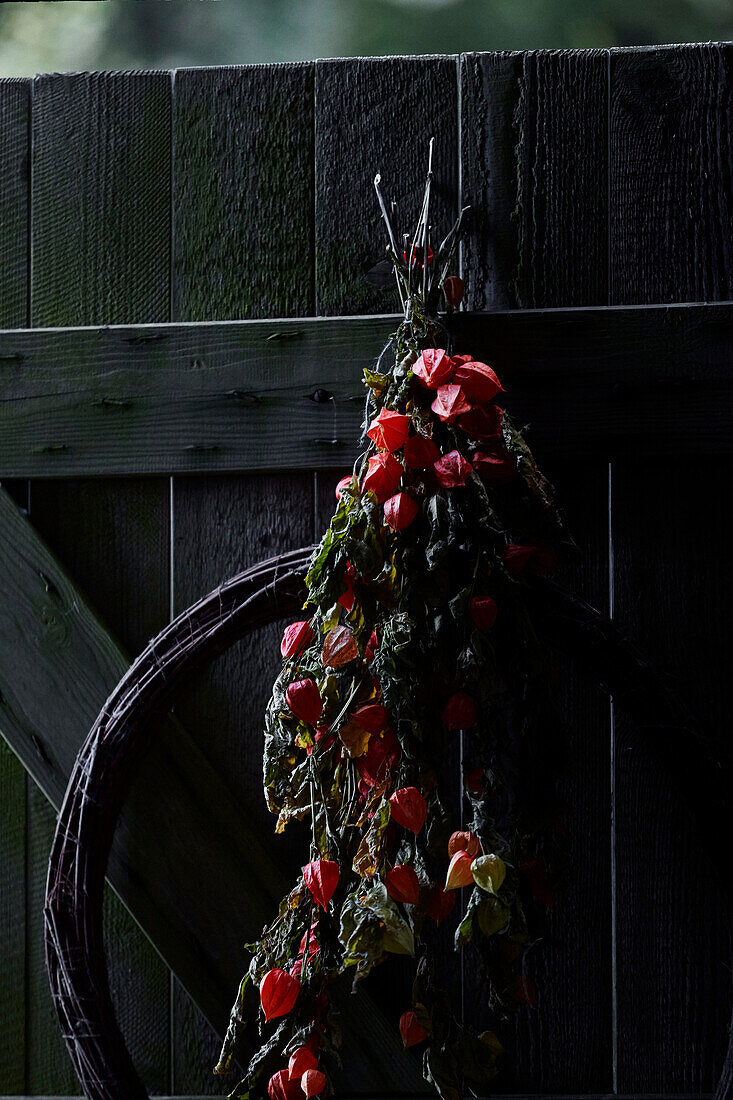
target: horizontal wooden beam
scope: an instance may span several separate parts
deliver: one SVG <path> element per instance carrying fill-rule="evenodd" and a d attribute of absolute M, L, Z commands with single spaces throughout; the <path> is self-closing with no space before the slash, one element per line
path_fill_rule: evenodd
<path fill-rule="evenodd" d="M 68 477 L 347 467 L 355 457 L 363 412 L 362 367 L 372 365 L 400 318 L 382 316 L 4 331 L 0 333 L 0 477 Z M 635 453 L 644 457 L 670 453 L 718 453 L 732 449 L 731 358 L 733 343 L 733 304 L 720 304 L 456 314 L 456 346 L 494 364 L 508 389 L 501 401 L 527 431 L 541 460 Z"/>
<path fill-rule="evenodd" d="M 169 966 L 221 1036 L 248 959 L 242 945 L 254 939 L 277 912 L 280 899 L 290 887 L 234 798 L 180 724 L 168 717 L 155 730 L 148 755 L 133 784 L 118 825 L 108 868 L 109 881 Z M 0 732 L 57 810 L 79 749 L 110 693 L 129 666 L 127 659 L 89 607 L 86 600 L 6 492 L 0 493 Z M 395 1027 L 384 1019 L 364 991 L 344 1000 L 345 1041 L 351 1065 L 368 1090 L 422 1091 L 424 1087 L 416 1062 L 404 1053 Z"/>

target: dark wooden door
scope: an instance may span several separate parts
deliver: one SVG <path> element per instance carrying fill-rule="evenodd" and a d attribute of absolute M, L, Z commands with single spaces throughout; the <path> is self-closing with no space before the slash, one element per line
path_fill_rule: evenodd
<path fill-rule="evenodd" d="M 733 299 L 731 46 L 711 45 L 640 50 L 568 51 L 343 61 L 146 73 L 60 74 L 0 83 L 0 319 L 0 415 L 6 428 L 22 421 L 28 444 L 1 445 L 0 729 L 25 765 L 0 741 L 0 1015 L 0 1094 L 33 1096 L 77 1093 L 46 987 L 42 943 L 42 897 L 54 812 L 74 751 L 125 663 L 174 614 L 243 566 L 320 536 L 350 445 L 333 431 L 300 457 L 278 458 L 289 424 L 276 424 L 260 445 L 273 456 L 240 470 L 203 415 L 178 426 L 175 383 L 157 411 L 171 464 L 104 461 L 103 431 L 121 452 L 146 410 L 109 390 L 135 336 L 94 377 L 94 393 L 74 410 L 64 364 L 46 356 L 43 393 L 18 398 L 17 381 L 42 370 L 40 344 L 13 342 L 13 329 L 285 318 L 296 332 L 298 318 L 393 313 L 396 299 L 364 277 L 383 252 L 371 181 L 377 169 L 406 212 L 418 203 L 428 138 L 435 135 L 440 213 L 447 223 L 462 201 L 476 212 L 462 258 L 470 310 L 536 310 L 723 301 Z M 727 921 L 709 861 L 678 789 L 633 726 L 569 665 L 560 665 L 573 764 L 566 781 L 570 876 L 531 964 L 539 995 L 508 1021 L 501 1093 L 546 1096 L 710 1094 L 721 1070 L 732 1001 Z M 552 478 L 581 552 L 562 578 L 616 618 L 676 682 L 681 696 L 723 737 L 730 724 L 727 669 L 730 447 L 708 443 L 704 424 L 692 423 L 701 445 L 649 446 L 641 424 L 623 447 L 554 448 L 546 425 L 538 424 L 538 458 Z M 189 740 L 169 744 L 189 762 L 163 786 L 151 759 L 130 797 L 130 837 L 159 803 L 155 845 L 168 863 L 197 842 L 175 811 L 200 775 L 200 811 L 231 799 L 230 822 L 246 823 L 276 870 L 290 878 L 301 865 L 298 843 L 274 837 L 260 789 L 261 745 L 259 721 L 278 662 L 276 628 L 232 652 L 193 684 L 176 709 Z M 115 1004 L 136 1065 L 152 1093 L 210 1095 L 224 1091 L 209 1074 L 219 1039 L 189 995 L 197 977 L 170 970 L 111 889 L 105 914 Z M 344 328 L 344 357 L 378 353 L 378 328 Z M 481 986 L 467 959 L 463 965 L 466 1012 L 481 1019 Z M 667 365 L 650 341 L 648 369 L 658 371 L 662 404 L 670 401 Z M 401 1005 L 376 980 L 374 996 L 387 1016 Z M 569 387 L 565 422 L 585 413 Z M 688 400 L 685 382 L 676 377 L 677 401 Z M 689 356 L 691 385 L 698 353 L 693 339 Z M 69 434 L 75 418 L 91 436 Z M 220 1000 L 233 999 L 239 974 Z"/>

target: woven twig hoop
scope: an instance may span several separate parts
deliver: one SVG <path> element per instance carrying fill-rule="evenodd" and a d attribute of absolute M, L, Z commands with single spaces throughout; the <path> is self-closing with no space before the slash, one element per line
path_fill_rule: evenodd
<path fill-rule="evenodd" d="M 243 572 L 182 613 L 150 643 L 113 692 L 78 755 L 60 813 L 50 857 L 45 912 L 46 955 L 51 992 L 72 1062 L 87 1100 L 147 1100 L 148 1093 L 138 1077 L 113 1012 L 102 933 L 103 883 L 114 831 L 134 767 L 146 747 L 153 717 L 169 708 L 182 678 L 205 664 L 253 630 L 294 613 L 303 604 L 305 571 L 313 548 L 304 548 L 265 562 Z M 706 841 L 717 866 L 727 833 L 724 796 L 730 780 L 710 750 L 710 742 L 685 714 L 650 667 L 604 616 L 547 581 L 535 581 L 531 588 L 535 610 L 554 641 L 577 656 L 590 674 L 639 721 L 645 734 L 684 776 L 684 787 L 705 831 Z M 733 1074 L 733 1042 L 717 1093 L 719 1100 L 730 1097 Z M 730 904 L 730 884 L 723 883 Z"/>

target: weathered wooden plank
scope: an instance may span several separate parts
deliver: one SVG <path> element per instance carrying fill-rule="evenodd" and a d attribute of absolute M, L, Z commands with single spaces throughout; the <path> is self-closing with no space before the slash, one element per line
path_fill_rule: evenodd
<path fill-rule="evenodd" d="M 730 231 L 733 216 L 733 47 L 729 43 L 611 51 L 611 164 L 610 187 L 612 239 L 611 261 L 612 303 L 725 300 L 733 297 L 733 248 Z"/>
<path fill-rule="evenodd" d="M 22 356 L 0 372 L 0 475 L 6 477 L 276 469 L 333 468 L 351 464 L 362 415 L 361 369 L 381 348 L 395 322 L 393 317 L 268 322 L 256 322 L 0 333 L 0 355 Z M 495 363 L 508 387 L 503 403 L 520 421 L 532 424 L 532 439 L 558 457 L 612 456 L 632 446 L 639 455 L 670 453 L 724 453 L 731 445 L 729 345 L 733 322 L 733 306 L 725 305 L 462 314 L 456 319 L 458 342 Z M 269 340 L 273 332 L 301 334 L 291 339 Z"/>
<path fill-rule="evenodd" d="M 27 804 L 26 775 L 19 760 L 4 745 L 0 745 L 0 937 L 4 949 L 0 953 L 0 1018 L 3 1022 L 4 1039 L 0 1051 L 0 1080 L 3 1088 L 18 1092 L 26 1090 L 25 1053 L 26 1023 L 26 857 Z M 0 323 L 7 328 L 28 324 L 28 191 L 30 80 L 0 80 Z M 24 482 L 12 487 L 18 497 L 28 497 Z"/>
<path fill-rule="evenodd" d="M 169 511 L 167 479 L 147 479 L 122 483 L 104 479 L 93 481 L 32 482 L 30 518 L 36 530 L 51 546 L 68 575 L 81 579 L 79 586 L 92 606 L 114 633 L 126 652 L 138 652 L 168 620 Z M 169 1087 L 168 973 L 151 943 L 141 934 L 136 922 L 109 888 L 105 895 L 104 925 L 111 985 L 117 1015 L 137 1069 L 150 1090 L 159 1091 Z"/>
<path fill-rule="evenodd" d="M 620 713 L 616 715 L 614 782 L 617 952 L 618 1089 L 684 1089 L 712 1088 L 720 1071 L 730 1008 L 729 947 L 725 916 L 711 880 L 714 870 L 704 855 L 705 845 L 679 807 L 682 800 L 675 784 L 639 751 L 639 735 Z M 612 53 L 611 75 L 612 303 L 645 302 L 695 298 L 729 299 L 733 282 L 733 262 L 728 229 L 731 218 L 731 47 L 694 46 Z M 714 454 L 638 464 L 630 450 L 613 464 L 614 613 L 652 657 L 671 673 L 682 701 L 707 717 L 716 734 L 730 727 L 730 710 L 714 684 L 724 682 L 726 639 L 724 560 L 729 541 L 725 494 L 725 464 Z M 702 913 L 705 933 L 697 934 Z"/>
<path fill-rule="evenodd" d="M 313 313 L 313 64 L 299 65 L 193 69 L 176 73 L 174 91 L 175 162 L 174 167 L 174 319 L 181 321 L 297 315 Z M 241 566 L 312 540 L 313 474 L 272 473 L 248 478 L 174 479 L 172 503 L 175 527 L 173 593 L 175 607 L 180 610 Z M 261 719 L 277 666 L 277 626 L 232 650 L 196 680 L 180 702 L 178 712 L 239 803 L 248 806 L 260 838 L 287 881 L 300 866 L 298 837 L 274 838 L 272 817 L 266 811 L 262 792 Z M 177 983 L 172 1008 L 176 1090 L 219 1093 L 221 1083 L 210 1074 L 217 1054 L 210 1029 Z M 279 441 L 264 434 L 259 443 L 265 463 Z M 234 967 L 228 977 L 228 994 L 233 1002 L 240 975 Z"/>
<path fill-rule="evenodd" d="M 605 352 L 580 364 L 590 318 L 602 319 L 604 311 L 566 308 L 607 304 L 607 57 L 603 51 L 535 51 L 521 54 L 470 54 L 461 63 L 462 202 L 474 209 L 463 251 L 463 271 L 470 308 L 541 308 L 542 314 L 504 314 L 500 337 L 477 315 L 458 318 L 460 348 L 495 364 L 508 387 L 500 402 L 529 428 L 528 437 L 543 468 L 556 483 L 558 503 L 567 513 L 568 531 L 577 538 L 581 552 L 562 564 L 566 580 L 601 608 L 607 604 L 607 473 L 604 453 L 622 445 L 626 413 L 620 413 L 612 430 L 602 422 L 618 400 L 619 362 L 614 364 L 598 404 L 588 393 L 605 369 Z M 498 1089 L 554 1092 L 611 1088 L 611 893 L 608 784 L 610 741 L 609 708 L 565 660 L 558 660 L 558 700 L 566 728 L 568 763 L 560 787 L 568 839 L 568 871 L 547 921 L 547 938 L 528 957 L 527 968 L 537 987 L 537 1004 L 518 1009 L 505 1029 L 507 1048 Z M 598 449 L 579 447 L 573 423 L 593 424 Z M 482 987 L 469 965 L 466 982 L 476 1003 L 482 1003 Z M 625 348 L 636 364 L 650 353 L 634 354 Z M 542 337 L 532 328 L 548 322 Z M 574 438 L 567 451 L 562 439 Z"/>
<path fill-rule="evenodd" d="M 470 226 L 463 248 L 463 275 L 467 285 L 466 305 L 473 309 L 606 305 L 608 292 L 607 232 L 607 50 L 542 50 L 517 53 L 477 53 L 461 55 L 462 199 L 472 207 Z"/>
<path fill-rule="evenodd" d="M 557 674 L 556 702 L 562 719 L 567 759 L 558 782 L 559 813 L 566 831 L 565 874 L 556 892 L 554 909 L 541 914 L 546 926 L 544 942 L 528 955 L 527 970 L 537 989 L 537 1002 L 532 1008 L 519 1008 L 502 1036 L 508 1046 L 497 1087 L 500 1091 L 540 1089 L 548 1096 L 586 1086 L 600 1091 L 611 1086 L 611 961 L 609 735 L 609 703 L 566 656 L 554 652 L 549 656 Z M 607 468 L 597 461 L 580 469 L 576 464 L 557 462 L 550 455 L 542 467 L 554 485 L 568 530 L 578 545 L 577 553 L 566 552 L 559 575 L 560 582 L 602 610 L 608 609 L 607 541 L 608 537 Z"/>
<path fill-rule="evenodd" d="M 168 320 L 170 252 L 171 74 L 166 72 L 59 73 L 35 77 L 33 89 L 33 228 L 32 323 L 39 326 Z"/>
<path fill-rule="evenodd" d="M 388 270 L 384 285 L 375 285 L 369 271 L 385 260 L 385 232 L 372 182 L 379 171 L 386 198 L 398 202 L 396 234 L 414 229 L 422 199 L 430 139 L 435 138 L 433 193 L 434 235 L 443 235 L 456 219 L 458 195 L 457 110 L 457 59 L 453 57 L 407 58 L 355 59 L 319 62 L 316 68 L 315 160 L 316 164 L 315 271 L 316 310 L 317 314 L 374 314 L 399 307 L 393 276 Z M 409 957 L 375 969 L 368 986 L 396 1035 L 400 1013 L 410 1005 L 414 963 Z M 331 465 L 351 465 L 356 454 L 364 402 L 360 381 L 362 368 L 373 362 L 385 343 L 385 335 L 375 341 L 370 351 L 351 364 L 353 424 L 346 453 L 332 456 Z M 346 1066 L 343 1087 L 350 1091 L 360 1087 L 353 1068 Z M 453 955 L 447 974 L 457 991 L 460 987 L 459 968 Z M 406 1079 L 398 1087 L 400 1092 L 425 1091 L 425 1084 Z M 447 773 L 458 777 L 457 754 L 444 762 Z M 323 518 L 327 524 L 335 502 L 329 508 Z M 352 321 L 341 322 L 350 332 Z"/>
<path fill-rule="evenodd" d="M 79 1084 L 69 1059 L 49 993 L 45 967 L 44 924 L 45 876 L 40 872 L 47 864 L 55 827 L 56 813 L 35 784 L 29 782 L 27 807 L 28 811 L 27 851 L 28 871 L 27 917 L 27 994 L 28 1014 L 25 1049 L 27 1089 L 30 1094 L 53 1092 L 63 1095 L 73 1094 L 78 1090 Z"/>
<path fill-rule="evenodd" d="M 34 80 L 31 311 L 34 325 L 170 320 L 171 78 L 169 73 L 86 73 L 45 75 Z M 168 485 L 162 480 L 143 485 L 75 482 L 51 488 L 31 486 L 31 516 L 94 598 L 98 611 L 133 651 L 166 623 L 168 608 Z M 104 913 L 109 945 L 109 969 L 121 1025 L 133 1058 L 149 1088 L 159 1092 L 170 1088 L 169 972 L 116 897 L 108 889 Z M 137 574 L 133 590 L 125 582 L 133 568 Z M 45 878 L 45 859 L 38 872 Z"/>
<path fill-rule="evenodd" d="M 237 571 L 284 550 L 311 543 L 313 535 L 313 475 L 302 474 L 258 474 L 236 479 L 231 477 L 177 478 L 174 482 L 174 609 L 179 612 Z M 308 852 L 309 835 L 302 825 L 289 828 L 286 835 L 274 837 L 274 821 L 265 804 L 262 783 L 263 716 L 273 682 L 281 665 L 279 642 L 283 626 L 275 623 L 230 650 L 211 668 L 191 679 L 175 710 L 239 805 L 246 806 L 251 826 L 289 889 L 296 882 Z M 195 1010 L 181 995 L 175 999 L 174 1049 L 177 1058 L 176 1087 L 221 1093 L 221 1081 L 211 1077 L 213 1048 L 206 1045 L 207 1033 L 204 1022 L 193 1022 Z M 233 969 L 222 991 L 233 1002 L 241 975 Z M 229 905 L 227 917 L 244 943 L 240 912 Z M 269 920 L 277 913 L 274 905 Z"/>
<path fill-rule="evenodd" d="M 5 1088 L 20 1092 L 26 1089 L 25 1071 L 26 929 L 26 841 L 27 831 L 26 778 L 21 763 L 4 743 L 0 741 L 0 883 L 0 924 L 3 946 L 0 956 L 0 1017 L 6 1037 L 0 1049 L 0 1080 Z"/>
<path fill-rule="evenodd" d="M 313 64 L 257 65 L 178 70 L 174 75 L 174 133 L 175 165 L 173 191 L 174 249 L 173 319 L 190 321 L 233 318 L 304 315 L 313 311 Z"/>
<path fill-rule="evenodd" d="M 646 1089 L 711 1089 L 719 1077 L 727 1044 L 731 1000 L 730 943 L 724 901 L 715 879 L 719 871 L 706 856 L 706 844 L 684 807 L 684 791 L 640 748 L 636 728 L 619 712 L 616 717 L 616 853 L 618 952 L 619 1087 Z M 640 466 L 632 460 L 614 463 L 613 527 L 615 615 L 642 648 L 669 676 L 681 701 L 700 716 L 724 751 L 733 717 L 725 672 L 731 663 L 729 553 L 732 531 L 727 497 L 731 473 L 730 460 L 692 458 Z"/>
<path fill-rule="evenodd" d="M 457 211 L 457 59 L 453 57 L 399 57 L 375 59 L 354 58 L 316 63 L 315 159 L 316 163 L 315 229 L 316 239 L 316 311 L 319 315 L 377 313 L 398 309 L 397 296 L 391 276 L 383 287 L 367 282 L 366 274 L 385 257 L 385 237 L 373 185 L 375 174 L 381 172 L 385 197 L 397 201 L 400 233 L 414 229 L 422 197 L 430 137 L 435 137 L 433 199 L 435 234 L 446 233 Z"/>
<path fill-rule="evenodd" d="M 30 81 L 26 79 L 2 79 L 0 83 L 0 324 L 7 328 L 25 325 L 28 321 L 28 202 L 30 111 Z"/>

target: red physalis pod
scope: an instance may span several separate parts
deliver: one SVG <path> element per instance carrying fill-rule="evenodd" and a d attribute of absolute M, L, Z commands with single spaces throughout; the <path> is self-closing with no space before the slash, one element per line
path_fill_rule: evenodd
<path fill-rule="evenodd" d="M 285 630 L 281 643 L 281 653 L 284 658 L 293 657 L 309 645 L 313 640 L 315 635 L 310 623 L 305 621 L 290 624 Z"/>
<path fill-rule="evenodd" d="M 372 631 L 372 632 L 365 648 L 365 658 L 369 663 L 373 660 L 378 644 L 378 639 L 376 629 Z"/>
<path fill-rule="evenodd" d="M 307 1069 L 303 1074 L 301 1081 L 301 1089 L 307 1099 L 322 1093 L 326 1085 L 326 1077 L 324 1073 L 317 1069 Z"/>
<path fill-rule="evenodd" d="M 409 904 L 417 904 L 419 899 L 420 885 L 414 868 L 408 865 L 397 865 L 385 875 L 385 883 L 388 894 L 397 901 Z"/>
<path fill-rule="evenodd" d="M 458 850 L 452 858 L 449 866 L 446 878 L 445 887 L 446 891 L 457 889 L 473 883 L 474 881 L 471 866 L 473 862 L 473 858 L 466 850 Z"/>
<path fill-rule="evenodd" d="M 301 938 L 298 950 L 300 956 L 306 951 L 306 943 L 308 943 L 308 957 L 309 959 L 318 954 L 320 949 L 316 937 L 318 925 L 315 921 L 310 928 L 310 935 L 306 931 Z"/>
<path fill-rule="evenodd" d="M 369 458 L 367 472 L 363 479 L 362 492 L 373 491 L 381 504 L 398 490 L 403 472 L 403 467 L 394 456 L 386 452 L 381 452 Z"/>
<path fill-rule="evenodd" d="M 405 465 L 412 469 L 426 469 L 432 466 L 440 456 L 440 451 L 432 439 L 418 434 L 407 439 L 404 445 L 403 453 Z"/>
<path fill-rule="evenodd" d="M 475 406 L 468 412 L 460 416 L 457 421 L 458 425 L 466 434 L 480 442 L 493 441 L 497 447 L 502 446 L 501 427 L 504 410 L 494 404 L 487 406 Z"/>
<path fill-rule="evenodd" d="M 527 880 L 533 896 L 544 903 L 548 908 L 552 909 L 554 905 L 554 892 L 548 877 L 545 865 L 541 860 L 536 859 L 520 864 L 520 871 Z"/>
<path fill-rule="evenodd" d="M 508 572 L 513 575 L 517 575 L 524 571 L 539 575 L 544 575 L 555 570 L 557 566 L 557 556 L 553 548 L 508 544 L 504 550 L 503 556 L 504 564 Z"/>
<path fill-rule="evenodd" d="M 427 806 L 424 798 L 420 791 L 414 787 L 396 789 L 389 799 L 392 818 L 400 825 L 416 834 L 420 832 L 425 822 L 427 814 Z"/>
<path fill-rule="evenodd" d="M 498 608 L 494 599 L 490 597 L 472 597 L 469 603 L 469 608 L 470 616 L 475 626 L 480 630 L 484 632 L 490 631 L 494 625 L 497 617 Z"/>
<path fill-rule="evenodd" d="M 311 678 L 291 682 L 288 686 L 285 694 L 287 705 L 295 716 L 310 725 L 315 725 L 322 712 L 323 706 L 318 686 Z"/>
<path fill-rule="evenodd" d="M 339 880 L 339 867 L 337 862 L 319 858 L 303 867 L 303 876 L 305 883 L 315 902 L 325 910 L 335 891 Z"/>
<path fill-rule="evenodd" d="M 340 479 L 336 486 L 335 493 L 337 499 L 339 502 L 343 491 L 352 484 L 353 478 L 353 473 L 352 475 L 348 475 Z"/>
<path fill-rule="evenodd" d="M 427 1038 L 427 1033 L 424 1027 L 419 1023 L 413 1010 L 408 1010 L 401 1015 L 399 1023 L 399 1029 L 403 1044 L 405 1048 L 413 1046 L 423 1041 Z"/>
<path fill-rule="evenodd" d="M 449 729 L 454 730 L 471 728 L 477 722 L 477 712 L 473 698 L 464 692 L 455 692 L 448 700 L 442 712 L 442 720 Z"/>
<path fill-rule="evenodd" d="M 350 563 L 348 563 L 342 578 L 344 585 L 346 586 L 345 591 L 336 602 L 348 611 L 353 607 L 355 600 L 355 594 L 354 589 L 356 577 L 354 566 Z"/>
<path fill-rule="evenodd" d="M 438 483 L 445 488 L 454 488 L 464 486 L 473 469 L 471 465 L 458 451 L 454 450 L 448 453 L 435 462 L 433 468 Z"/>
<path fill-rule="evenodd" d="M 262 1008 L 267 1021 L 277 1017 L 285 1015 L 291 1011 L 297 999 L 300 989 L 300 983 L 298 979 L 280 968 L 275 968 L 268 971 L 261 980 L 259 989 Z"/>
<path fill-rule="evenodd" d="M 410 421 L 409 416 L 383 408 L 377 417 L 373 419 L 366 434 L 376 445 L 379 449 L 393 452 L 400 449 L 408 438 Z"/>
<path fill-rule="evenodd" d="M 448 843 L 448 855 L 452 858 L 458 851 L 465 850 L 473 859 L 481 852 L 481 844 L 479 838 L 473 833 L 469 831 L 456 831 L 450 837 Z"/>
<path fill-rule="evenodd" d="M 287 1070 L 280 1070 L 270 1078 L 267 1088 L 269 1100 L 302 1100 L 302 1094 L 299 1080 L 290 1080 Z"/>
<path fill-rule="evenodd" d="M 433 890 L 431 894 L 427 912 L 429 916 L 439 924 L 449 915 L 455 906 L 456 900 L 456 895 L 452 892 L 447 892 L 438 884 Z"/>
<path fill-rule="evenodd" d="M 432 348 L 424 350 L 412 366 L 412 372 L 425 387 L 432 390 L 436 390 L 450 381 L 453 373 L 453 365 L 445 350 Z"/>
<path fill-rule="evenodd" d="M 516 458 L 505 451 L 494 454 L 478 451 L 473 455 L 473 468 L 484 481 L 494 484 L 504 484 L 514 479 L 518 474 Z"/>
<path fill-rule="evenodd" d="M 366 704 L 355 711 L 352 716 L 361 728 L 373 734 L 378 733 L 385 729 L 389 722 L 389 714 L 385 707 L 379 704 Z"/>
<path fill-rule="evenodd" d="M 460 385 L 454 384 L 448 384 L 439 387 L 436 396 L 431 405 L 431 409 L 442 422 L 451 423 L 460 416 L 470 411 L 472 407 Z"/>
<path fill-rule="evenodd" d="M 376 735 L 371 736 L 367 752 L 355 760 L 355 765 L 360 778 L 369 789 L 379 782 L 384 781 L 390 774 L 395 765 L 399 762 L 401 755 L 401 747 L 393 730 L 387 729 L 382 736 Z"/>
<path fill-rule="evenodd" d="M 360 655 L 352 632 L 348 627 L 341 625 L 332 628 L 325 637 L 322 649 L 322 660 L 325 668 L 340 668 L 354 660 Z"/>
<path fill-rule="evenodd" d="M 318 1061 L 313 1052 L 307 1046 L 303 1046 L 296 1049 L 290 1057 L 288 1065 L 288 1076 L 290 1080 L 297 1080 L 299 1081 L 305 1071 L 311 1069 L 316 1069 L 318 1065 Z"/>
<path fill-rule="evenodd" d="M 486 364 L 474 360 L 456 365 L 452 381 L 460 385 L 469 401 L 480 404 L 490 401 L 503 388 L 494 370 Z"/>
<path fill-rule="evenodd" d="M 401 492 L 388 499 L 384 504 L 384 522 L 395 531 L 401 531 L 408 527 L 416 517 L 418 510 L 418 504 L 412 496 Z"/>
<path fill-rule="evenodd" d="M 465 291 L 465 285 L 462 279 L 457 276 L 447 276 L 443 282 L 443 290 L 447 303 L 454 309 L 458 307 L 463 299 Z"/>

